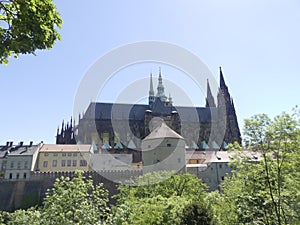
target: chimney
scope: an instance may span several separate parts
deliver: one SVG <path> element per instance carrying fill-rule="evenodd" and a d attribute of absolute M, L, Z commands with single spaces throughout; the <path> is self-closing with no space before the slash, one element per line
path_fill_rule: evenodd
<path fill-rule="evenodd" d="M 14 142 L 10 142 L 9 148 L 10 147 L 12 147 L 13 143 Z"/>
<path fill-rule="evenodd" d="M 6 143 L 7 148 L 8 147 L 9 147 L 10 142 L 8 140 Z"/>
<path fill-rule="evenodd" d="M 33 145 L 33 141 L 30 141 L 29 147 L 31 147 Z"/>
<path fill-rule="evenodd" d="M 19 146 L 22 147 L 23 145 L 23 141 L 20 141 Z"/>

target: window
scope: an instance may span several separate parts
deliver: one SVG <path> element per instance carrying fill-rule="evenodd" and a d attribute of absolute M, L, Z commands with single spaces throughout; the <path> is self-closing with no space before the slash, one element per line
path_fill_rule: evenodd
<path fill-rule="evenodd" d="M 61 162 L 61 166 L 64 167 L 66 166 L 66 160 L 62 160 Z"/>
<path fill-rule="evenodd" d="M 71 165 L 71 160 L 67 160 L 67 166 L 70 167 Z"/>
<path fill-rule="evenodd" d="M 211 170 L 213 170 L 213 167 L 211 167 Z"/>
<path fill-rule="evenodd" d="M 12 173 L 9 174 L 9 179 L 12 179 Z"/>
<path fill-rule="evenodd" d="M 77 157 L 77 153 L 73 153 L 73 157 Z"/>
<path fill-rule="evenodd" d="M 49 156 L 49 153 L 44 153 L 45 158 L 46 157 Z"/>
<path fill-rule="evenodd" d="M 57 167 L 57 160 L 53 160 L 52 163 L 52 167 Z"/>
<path fill-rule="evenodd" d="M 26 180 L 27 175 L 25 172 L 23 175 L 24 180 L 25 178 Z"/>
<path fill-rule="evenodd" d="M 18 161 L 17 166 L 18 169 L 22 168 L 21 167 L 21 161 Z"/>
<path fill-rule="evenodd" d="M 10 163 L 10 168 L 14 168 L 14 162 L 12 160 Z"/>
<path fill-rule="evenodd" d="M 87 164 L 86 160 L 80 160 L 80 166 L 86 166 Z"/>
<path fill-rule="evenodd" d="M 28 167 L 28 161 L 25 161 L 24 164 L 24 168 L 27 169 Z"/>
<path fill-rule="evenodd" d="M 179 164 L 181 162 L 181 158 L 179 158 L 177 160 Z"/>
<path fill-rule="evenodd" d="M 171 144 L 169 143 L 168 142 L 167 147 L 171 147 Z"/>
<path fill-rule="evenodd" d="M 76 167 L 77 165 L 77 160 L 73 160 L 73 166 Z"/>
<path fill-rule="evenodd" d="M 46 167 L 44 168 L 48 167 L 48 161 L 44 161 L 43 163 L 43 167 Z"/>
<path fill-rule="evenodd" d="M 66 155 L 66 153 L 62 153 L 62 156 L 65 157 Z"/>
<path fill-rule="evenodd" d="M 68 156 L 72 156 L 72 153 L 68 153 Z"/>
<path fill-rule="evenodd" d="M 16 174 L 16 179 L 19 179 L 19 173 Z"/>
<path fill-rule="evenodd" d="M 221 165 L 220 163 L 219 168 L 222 168 L 222 164 Z"/>
<path fill-rule="evenodd" d="M 4 161 L 2 165 L 2 168 L 3 170 L 6 169 L 6 163 L 8 162 Z"/>
<path fill-rule="evenodd" d="M 53 153 L 53 156 L 56 157 L 58 156 L 58 153 Z"/>

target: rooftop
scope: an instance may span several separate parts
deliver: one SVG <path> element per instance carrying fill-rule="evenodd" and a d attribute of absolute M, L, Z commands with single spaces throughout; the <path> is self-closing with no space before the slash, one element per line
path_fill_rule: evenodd
<path fill-rule="evenodd" d="M 67 144 L 45 144 L 41 147 L 40 152 L 91 152 L 92 146 L 93 145 L 87 144 L 77 144 L 79 145 L 73 144 L 75 145 Z"/>
<path fill-rule="evenodd" d="M 155 139 L 164 138 L 169 138 L 184 139 L 183 137 L 178 134 L 173 130 L 165 124 L 166 123 L 162 121 L 160 125 L 151 132 L 148 136 L 143 139 L 146 140 Z"/>

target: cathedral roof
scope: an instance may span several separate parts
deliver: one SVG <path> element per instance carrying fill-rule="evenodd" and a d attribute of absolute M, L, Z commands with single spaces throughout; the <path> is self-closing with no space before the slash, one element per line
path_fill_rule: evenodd
<path fill-rule="evenodd" d="M 85 119 L 100 119 L 109 120 L 113 119 L 136 120 L 144 120 L 145 110 L 151 110 L 154 115 L 171 115 L 173 111 L 177 111 L 179 115 L 181 121 L 188 121 L 207 122 L 211 122 L 212 115 L 216 115 L 217 111 L 217 108 L 194 107 L 188 106 L 166 106 L 162 103 L 160 99 L 158 98 L 153 105 L 151 109 L 149 105 L 139 104 L 131 104 L 111 103 L 91 102 L 83 117 Z"/>
<path fill-rule="evenodd" d="M 156 128 L 146 137 L 145 137 L 143 141 L 146 140 L 156 139 L 163 138 L 169 138 L 184 139 L 183 137 L 178 134 L 173 130 L 164 123 L 166 122 L 162 122 L 161 125 Z"/>

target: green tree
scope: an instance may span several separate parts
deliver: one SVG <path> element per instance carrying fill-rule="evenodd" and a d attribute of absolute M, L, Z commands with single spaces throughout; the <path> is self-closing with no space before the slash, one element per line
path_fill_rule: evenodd
<path fill-rule="evenodd" d="M 72 178 L 66 177 L 62 177 L 56 180 L 53 188 L 47 192 L 42 207 L 36 208 L 30 208 L 26 210 L 20 209 L 11 213 L 5 212 L 0 213 L 0 223 L 15 225 L 31 224 L 34 225 L 45 225 L 52 224 L 50 225 L 71 224 L 106 224 L 110 222 L 110 210 L 107 205 L 108 199 L 108 192 L 103 188 L 103 184 L 93 185 L 93 181 L 89 178 L 85 178 L 82 171 L 76 171 Z"/>
<path fill-rule="evenodd" d="M 51 48 L 54 44 L 56 40 L 60 39 L 60 36 L 56 28 L 61 28 L 62 20 L 56 9 L 56 7 L 52 0 L 0 0 L 0 36 L 1 40 L 0 51 L 0 64 L 7 64 L 9 56 L 17 57 L 21 54 L 34 54 L 37 49 L 43 50 Z"/>
<path fill-rule="evenodd" d="M 7 213 L 6 218 L 7 216 L 6 220 L 7 220 L 5 224 L 12 225 L 22 225 L 27 224 L 36 225 L 40 225 L 41 223 L 41 215 L 39 211 L 34 208 L 30 208 L 26 210 L 24 210 L 22 209 L 14 211 L 13 213 Z"/>
<path fill-rule="evenodd" d="M 62 177 L 56 181 L 52 190 L 48 192 L 44 200 L 42 209 L 41 210 L 41 220 L 42 224 L 103 224 L 109 217 L 109 209 L 107 205 L 108 199 L 108 192 L 103 189 L 103 184 L 93 185 L 93 181 L 90 179 L 85 179 L 83 176 L 83 172 L 77 171 L 72 179 L 68 177 Z"/>
<path fill-rule="evenodd" d="M 244 139 L 246 147 L 252 151 L 238 151 L 233 164 L 236 168 L 231 177 L 226 178 L 222 186 L 223 192 L 219 194 L 215 193 L 210 196 L 215 215 L 218 217 L 218 221 L 224 224 L 300 224 L 299 212 L 300 190 L 300 169 L 299 165 L 300 155 L 300 137 L 299 128 L 300 124 L 296 114 L 292 115 L 284 113 L 271 120 L 266 114 L 257 115 L 249 119 L 245 120 Z M 229 215 L 229 219 L 222 218 L 225 212 Z M 226 204 L 226 209 L 217 206 Z M 259 161 L 253 156 L 258 156 Z"/>
<path fill-rule="evenodd" d="M 118 204 L 114 209 L 114 223 L 117 224 L 213 224 L 212 217 L 210 209 L 204 200 L 207 192 L 207 186 L 198 178 L 190 174 L 182 174 L 178 175 L 168 172 L 158 172 L 154 173 L 149 173 L 142 176 L 135 180 L 131 180 L 127 183 L 131 185 L 119 185 L 120 194 L 117 195 Z"/>

